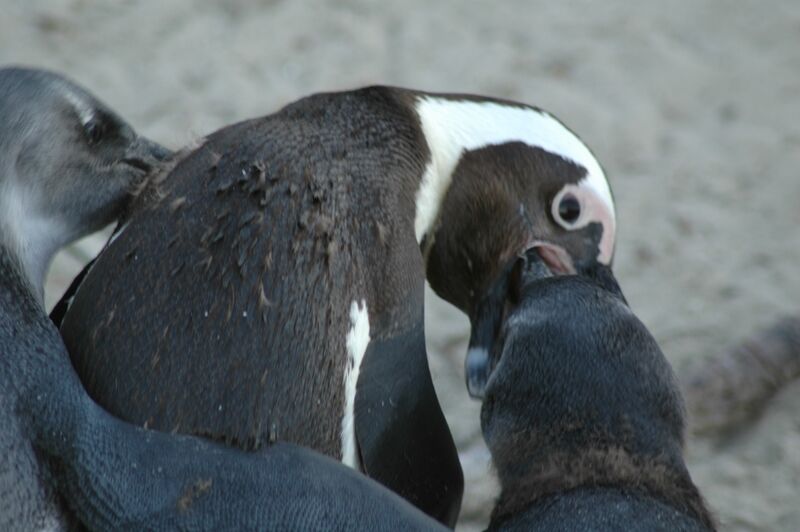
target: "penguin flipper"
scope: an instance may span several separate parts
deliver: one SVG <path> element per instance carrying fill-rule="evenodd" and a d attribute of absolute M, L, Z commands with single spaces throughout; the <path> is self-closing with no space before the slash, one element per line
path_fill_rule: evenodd
<path fill-rule="evenodd" d="M 355 401 L 355 432 L 365 473 L 399 494 L 426 513 L 449 527 L 454 527 L 460 509 L 463 492 L 463 474 L 454 442 L 436 396 L 429 369 L 425 344 L 423 320 L 421 311 L 417 323 L 406 332 L 383 338 L 378 334 L 369 344 L 361 364 Z"/>
<path fill-rule="evenodd" d="M 61 324 L 68 310 L 72 300 L 77 292 L 84 279 L 96 261 L 96 257 L 88 263 L 85 266 L 72 281 L 67 289 L 51 311 L 49 316 L 55 327 L 60 329 Z"/>
<path fill-rule="evenodd" d="M 289 444 L 274 444 L 261 453 L 248 453 L 193 437 L 145 430 L 115 419 L 97 409 L 89 416 L 87 437 L 70 442 L 79 446 L 71 453 L 64 453 L 58 468 L 59 485 L 75 514 L 90 530 L 386 530 L 441 530 L 437 523 L 389 490 L 338 462 L 311 450 Z"/>
<path fill-rule="evenodd" d="M 83 281 L 95 263 L 99 254 L 90 260 L 72 281 L 67 289 L 53 308 L 49 315 L 50 319 L 55 325 L 57 329 L 60 329 L 62 323 L 71 304 Z M 124 224 L 120 221 L 116 226 L 111 236 L 104 246 L 100 253 L 106 249 L 114 239 L 124 229 Z"/>

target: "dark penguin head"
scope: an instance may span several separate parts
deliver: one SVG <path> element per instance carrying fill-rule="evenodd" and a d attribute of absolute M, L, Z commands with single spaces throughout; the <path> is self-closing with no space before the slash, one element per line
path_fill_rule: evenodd
<path fill-rule="evenodd" d="M 526 457 L 536 459 L 557 451 L 583 449 L 590 445 L 619 445 L 639 454 L 680 456 L 683 443 L 683 405 L 672 370 L 649 332 L 628 308 L 610 274 L 601 282 L 586 276 L 553 276 L 534 248 L 514 263 L 506 280 L 507 315 L 491 351 L 489 378 L 483 391 L 482 426 L 490 449 L 497 452 L 498 465 L 515 458 L 502 451 L 508 434 L 527 434 L 534 440 Z"/>
<path fill-rule="evenodd" d="M 581 487 L 613 486 L 622 489 L 630 487 L 664 501 L 702 521 L 711 523 L 701 498 L 689 476 L 683 460 L 684 407 L 673 372 L 652 336 L 627 306 L 609 269 L 603 265 L 592 269 L 587 276 L 553 276 L 534 248 L 507 270 L 496 292 L 506 292 L 508 314 L 493 347 L 481 414 L 481 427 L 499 476 L 502 492 L 496 513 L 511 515 L 540 498 Z"/>
<path fill-rule="evenodd" d="M 610 264 L 613 256 L 615 237 L 615 211 L 610 189 L 603 170 L 591 152 L 579 138 L 555 118 L 541 110 L 515 103 L 472 97 L 426 95 L 417 99 L 416 108 L 431 155 L 417 195 L 416 234 L 426 256 L 427 275 L 435 291 L 469 314 L 505 262 L 535 244 L 546 244 L 546 260 L 554 268 L 569 272 L 580 266 L 597 263 Z"/>
<path fill-rule="evenodd" d="M 119 213 L 132 185 L 170 152 L 137 134 L 132 128 L 111 110 L 85 90 L 60 75 L 40 70 L 23 68 L 0 68 L 0 215 L 0 243 L 18 258 L 34 292 L 41 298 L 44 276 L 53 254 L 62 246 L 111 222 Z"/>
<path fill-rule="evenodd" d="M 431 155 L 417 195 L 416 234 L 425 254 L 427 279 L 437 293 L 467 313 L 473 323 L 473 334 L 467 359 L 468 384 L 474 389 L 486 364 L 489 344 L 475 329 L 477 306 L 485 297 L 491 280 L 497 278 L 502 266 L 518 254 L 536 245 L 552 270 L 568 273 L 597 264 L 610 264 L 613 258 L 616 220 L 612 194 L 603 170 L 587 146 L 571 131 L 551 115 L 538 109 L 520 104 L 476 97 L 423 95 L 416 101 L 416 108 Z M 499 322 L 501 309 L 489 309 L 483 304 L 483 312 L 491 312 Z"/>

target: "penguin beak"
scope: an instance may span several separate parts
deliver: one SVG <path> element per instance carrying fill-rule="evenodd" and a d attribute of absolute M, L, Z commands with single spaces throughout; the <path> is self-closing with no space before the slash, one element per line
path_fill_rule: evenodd
<path fill-rule="evenodd" d="M 581 261 L 575 261 L 565 248 L 542 240 L 536 240 L 529 242 L 524 252 L 526 256 L 533 251 L 537 262 L 542 262 L 551 273 L 559 275 L 571 275 L 577 273 L 576 263 L 581 263 Z"/>
<path fill-rule="evenodd" d="M 506 265 L 498 278 L 494 281 L 477 307 L 471 321 L 471 332 L 465 364 L 466 383 L 469 395 L 473 398 L 482 400 L 491 374 L 499 359 L 500 346 L 497 341 L 502 326 L 507 317 L 520 302 L 522 287 L 534 281 L 560 274 L 575 274 L 572 262 L 565 259 L 566 253 L 555 246 L 540 242 L 528 248 L 524 254 Z"/>
<path fill-rule="evenodd" d="M 172 152 L 159 144 L 141 136 L 135 139 L 130 145 L 125 154 L 121 162 L 127 165 L 148 173 L 155 167 L 172 156 Z"/>
<path fill-rule="evenodd" d="M 488 352 L 485 348 L 475 347 L 470 347 L 468 350 L 465 365 L 466 382 L 469 395 L 474 399 L 483 400 L 485 395 L 485 390 L 489 375 L 489 356 Z M 472 344 L 472 336 L 469 343 Z"/>
<path fill-rule="evenodd" d="M 490 373 L 490 352 L 500 328 L 504 314 L 511 273 L 517 262 L 516 258 L 503 268 L 500 275 L 492 284 L 482 299 L 475 308 L 475 312 L 471 317 L 471 331 L 468 350 L 465 362 L 465 373 L 468 392 L 471 397 L 477 399 L 483 399 L 485 389 Z"/>

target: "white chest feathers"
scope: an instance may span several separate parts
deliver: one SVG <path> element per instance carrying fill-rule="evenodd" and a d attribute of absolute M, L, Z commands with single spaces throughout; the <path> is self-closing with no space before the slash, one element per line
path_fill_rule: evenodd
<path fill-rule="evenodd" d="M 354 422 L 354 408 L 357 384 L 362 360 L 370 340 L 370 332 L 368 312 L 366 302 L 363 298 L 360 303 L 353 301 L 350 307 L 350 317 L 351 327 L 346 336 L 346 349 L 347 357 L 344 374 L 344 391 L 345 398 L 341 432 L 342 442 L 342 463 L 359 470 L 359 463 Z"/>

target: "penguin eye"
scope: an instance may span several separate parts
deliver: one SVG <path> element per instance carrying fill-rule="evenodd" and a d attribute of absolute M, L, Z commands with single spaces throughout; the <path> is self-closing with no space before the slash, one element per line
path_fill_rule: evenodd
<path fill-rule="evenodd" d="M 90 145 L 94 145 L 100 142 L 112 139 L 120 135 L 123 126 L 118 119 L 102 110 L 95 110 L 89 120 L 84 123 L 83 128 L 87 140 Z"/>
<path fill-rule="evenodd" d="M 107 130 L 108 129 L 104 120 L 96 117 L 89 120 L 84 126 L 86 137 L 90 145 L 96 144 L 102 140 L 106 134 Z"/>
<path fill-rule="evenodd" d="M 581 205 L 578 199 L 573 194 L 567 193 L 560 200 L 557 210 L 558 220 L 561 225 L 568 227 L 574 224 L 579 219 L 581 212 Z"/>

